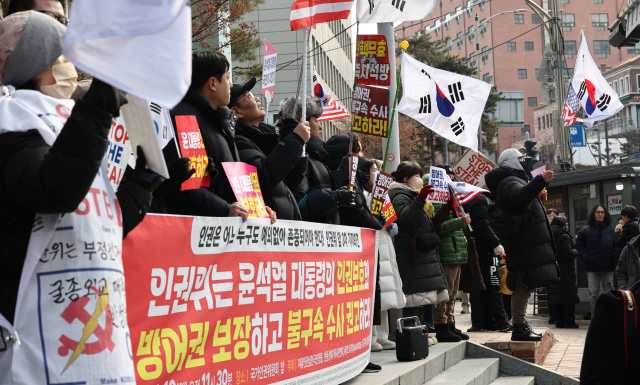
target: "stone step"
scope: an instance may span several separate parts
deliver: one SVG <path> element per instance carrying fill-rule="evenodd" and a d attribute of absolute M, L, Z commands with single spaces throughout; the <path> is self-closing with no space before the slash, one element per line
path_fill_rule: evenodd
<path fill-rule="evenodd" d="M 498 377 L 499 373 L 499 359 L 495 358 L 482 358 L 478 359 L 465 359 L 450 368 L 426 383 L 425 385 L 445 384 L 452 385 L 488 385 Z"/>
<path fill-rule="evenodd" d="M 535 377 L 530 376 L 526 377 L 500 377 L 493 381 L 490 385 L 535 385 Z"/>

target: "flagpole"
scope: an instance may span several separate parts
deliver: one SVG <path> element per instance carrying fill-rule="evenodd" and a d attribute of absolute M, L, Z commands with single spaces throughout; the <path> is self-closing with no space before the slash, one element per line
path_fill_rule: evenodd
<path fill-rule="evenodd" d="M 350 129 L 349 147 L 348 150 L 347 155 L 350 155 L 352 153 L 353 143 L 353 128 L 355 119 L 353 117 L 353 100 L 355 100 L 356 82 L 355 73 L 354 75 L 354 80 L 352 98 L 352 113 Z M 356 25 L 356 42 L 359 34 L 359 22 L 357 22 Z M 356 45 L 356 58 L 357 56 L 357 43 Z"/>
<path fill-rule="evenodd" d="M 400 85 L 401 77 L 401 64 L 398 69 L 396 85 L 395 93 L 389 128 L 387 135 L 387 140 L 386 149 L 384 155 L 382 170 L 386 172 L 386 168 L 392 135 L 393 129 L 394 120 L 396 113 L 397 102 Z M 402 52 L 404 54 L 409 45 L 405 39 L 401 44 Z"/>
<path fill-rule="evenodd" d="M 466 214 L 456 195 L 455 191 L 452 188 L 450 184 L 448 184 L 449 193 L 451 194 L 453 198 L 460 210 L 461 215 L 465 215 Z M 470 232 L 474 232 L 473 231 L 471 224 L 467 225 L 467 226 Z"/>
<path fill-rule="evenodd" d="M 306 109 L 307 105 L 306 102 L 307 82 L 306 84 L 307 73 L 308 39 L 310 27 L 304 29 L 303 54 L 302 67 L 302 89 L 301 96 L 302 107 L 301 118 L 300 122 L 306 121 Z M 303 151 L 302 156 L 305 157 L 306 155 L 306 145 L 303 145 Z"/>

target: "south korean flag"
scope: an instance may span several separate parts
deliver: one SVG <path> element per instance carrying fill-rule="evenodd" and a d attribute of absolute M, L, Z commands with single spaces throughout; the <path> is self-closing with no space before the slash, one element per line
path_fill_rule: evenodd
<path fill-rule="evenodd" d="M 478 129 L 483 111 L 491 89 L 491 85 L 485 82 L 465 76 L 433 68 L 425 65 L 403 52 L 402 63 L 402 75 L 403 97 L 398 107 L 398 111 L 416 120 L 443 137 L 457 144 L 477 151 L 478 143 Z"/>
<path fill-rule="evenodd" d="M 357 0 L 356 15 L 358 22 L 363 23 L 401 22 L 406 21 L 415 21 L 423 19 L 432 12 L 436 4 L 436 0 Z"/>

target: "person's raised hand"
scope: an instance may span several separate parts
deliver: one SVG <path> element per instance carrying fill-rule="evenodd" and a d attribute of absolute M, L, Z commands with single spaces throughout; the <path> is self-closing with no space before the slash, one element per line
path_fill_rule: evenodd
<path fill-rule="evenodd" d="M 248 210 L 238 202 L 233 202 L 230 206 L 228 217 L 233 217 L 238 216 L 242 217 L 243 221 L 245 223 L 248 217 Z"/>
<path fill-rule="evenodd" d="M 623 226 L 622 224 L 618 224 L 615 228 L 615 232 L 620 232 L 620 234 L 623 230 Z"/>
<path fill-rule="evenodd" d="M 504 247 L 501 245 L 497 245 L 493 250 L 495 255 L 501 256 L 505 254 Z"/>
<path fill-rule="evenodd" d="M 375 217 L 381 225 L 383 229 L 385 225 L 387 220 L 385 214 L 382 212 L 381 212 Z"/>
<path fill-rule="evenodd" d="M 465 226 L 469 225 L 471 222 L 470 214 L 466 213 L 461 217 L 464 225 Z"/>
<path fill-rule="evenodd" d="M 191 169 L 189 168 L 190 162 L 190 158 L 186 157 L 181 157 L 166 165 L 168 170 L 170 178 L 167 182 L 168 183 L 175 186 L 180 185 L 189 179 L 196 172 L 195 168 Z"/>
<path fill-rule="evenodd" d="M 332 192 L 334 201 L 336 202 L 338 206 L 345 207 L 350 207 L 355 206 L 355 202 L 356 192 L 355 190 L 350 190 L 348 187 L 344 186 L 339 189 Z"/>
<path fill-rule="evenodd" d="M 542 173 L 542 177 L 545 182 L 548 183 L 553 179 L 554 172 L 551 170 L 547 170 Z"/>
<path fill-rule="evenodd" d="M 452 195 L 450 195 L 450 197 L 446 204 L 442 205 L 440 208 L 440 210 L 445 212 L 450 213 L 455 207 L 454 199 Z"/>
<path fill-rule="evenodd" d="M 422 200 L 425 200 L 429 194 L 433 191 L 433 186 L 431 185 L 427 185 L 423 186 L 419 193 L 417 197 Z"/>
<path fill-rule="evenodd" d="M 309 122 L 305 121 L 297 125 L 293 132 L 302 138 L 305 143 L 310 139 L 310 131 Z"/>
<path fill-rule="evenodd" d="M 270 215 L 271 223 L 272 224 L 274 224 L 276 222 L 277 218 L 276 212 L 269 207 L 265 205 L 267 213 Z"/>

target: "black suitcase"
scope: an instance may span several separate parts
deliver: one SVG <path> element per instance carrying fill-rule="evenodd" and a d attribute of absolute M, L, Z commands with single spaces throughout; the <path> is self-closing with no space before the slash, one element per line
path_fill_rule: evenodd
<path fill-rule="evenodd" d="M 397 320 L 396 339 L 396 356 L 398 361 L 412 361 L 426 358 L 429 353 L 428 328 L 427 326 L 421 325 L 418 317 L 409 317 L 407 318 L 401 318 Z M 409 322 L 411 326 L 405 326 L 405 321 Z"/>

